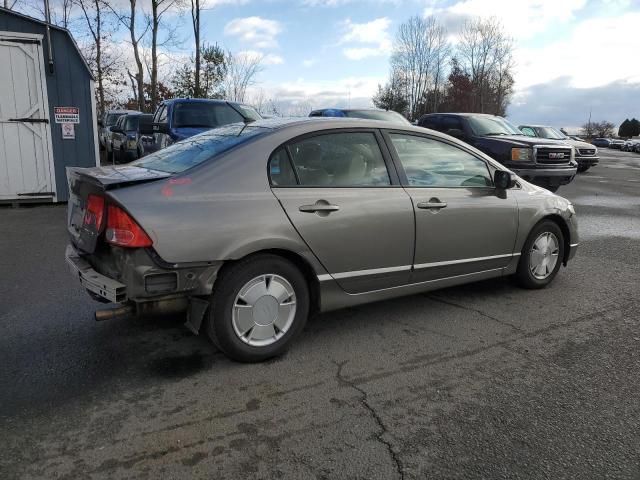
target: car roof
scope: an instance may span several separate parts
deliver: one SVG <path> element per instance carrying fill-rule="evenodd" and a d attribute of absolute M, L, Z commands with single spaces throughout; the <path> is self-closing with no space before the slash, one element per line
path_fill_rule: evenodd
<path fill-rule="evenodd" d="M 378 129 L 399 130 L 422 133 L 426 133 L 427 131 L 435 136 L 444 136 L 443 134 L 407 123 L 406 125 L 399 125 L 398 123 L 384 120 L 378 120 L 347 117 L 279 117 L 273 118 L 257 120 L 249 124 L 252 127 L 258 127 L 270 129 L 276 131 L 291 128 L 301 128 L 306 130 L 310 133 L 317 131 L 346 128 L 355 128 Z M 315 130 L 313 126 L 322 127 Z"/>
<path fill-rule="evenodd" d="M 229 102 L 225 100 L 221 99 L 214 99 L 192 98 L 174 98 L 172 99 L 164 100 L 163 103 L 167 105 L 180 102 L 181 103 L 200 103 L 219 104 L 236 103 L 234 102 Z"/>
<path fill-rule="evenodd" d="M 436 115 L 445 116 L 449 115 L 450 116 L 475 117 L 493 117 L 504 118 L 499 116 L 491 114 L 481 113 L 477 113 L 463 112 L 459 113 L 455 112 L 445 112 L 443 113 L 433 113 L 425 114 L 421 117 L 437 116 Z"/>

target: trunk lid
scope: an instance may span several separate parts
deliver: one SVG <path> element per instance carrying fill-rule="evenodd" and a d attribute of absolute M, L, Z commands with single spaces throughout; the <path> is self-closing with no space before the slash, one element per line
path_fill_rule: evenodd
<path fill-rule="evenodd" d="M 69 189 L 69 196 L 67 218 L 67 228 L 72 242 L 77 248 L 86 253 L 93 253 L 96 248 L 97 240 L 104 229 L 106 222 L 106 201 L 101 228 L 97 228 L 93 222 L 85 222 L 88 199 L 90 195 L 104 196 L 108 190 L 159 180 L 172 175 L 168 173 L 131 166 L 124 166 L 120 167 L 99 167 L 89 168 L 67 167 L 67 178 Z"/>

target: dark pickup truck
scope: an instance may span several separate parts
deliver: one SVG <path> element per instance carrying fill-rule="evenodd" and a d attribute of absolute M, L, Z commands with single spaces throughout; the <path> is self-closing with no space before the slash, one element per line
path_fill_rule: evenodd
<path fill-rule="evenodd" d="M 574 147 L 555 141 L 528 137 L 502 117 L 484 114 L 468 113 L 448 113 L 444 114 L 428 114 L 421 117 L 418 122 L 419 126 L 442 132 L 462 140 L 495 159 L 522 178 L 536 185 L 555 191 L 562 185 L 570 184 L 577 172 L 577 164 L 574 159 Z"/>

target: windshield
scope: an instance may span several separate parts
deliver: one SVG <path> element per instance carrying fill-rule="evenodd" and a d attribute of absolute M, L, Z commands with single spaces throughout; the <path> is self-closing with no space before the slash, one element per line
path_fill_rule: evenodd
<path fill-rule="evenodd" d="M 124 130 L 127 131 L 134 131 L 138 129 L 139 121 L 139 116 L 128 116 L 125 121 Z"/>
<path fill-rule="evenodd" d="M 548 139 L 565 139 L 567 138 L 563 133 L 556 129 L 552 127 L 537 127 L 538 136 Z"/>
<path fill-rule="evenodd" d="M 193 102 L 179 102 L 174 106 L 172 127 L 177 128 L 215 128 L 220 126 L 245 121 L 241 114 L 225 103 Z"/>
<path fill-rule="evenodd" d="M 246 120 L 250 121 L 254 121 L 262 119 L 262 117 L 254 108 L 247 105 L 239 104 L 231 105 L 244 116 Z"/>
<path fill-rule="evenodd" d="M 158 151 L 130 164 L 138 167 L 170 173 L 179 173 L 213 158 L 218 155 L 246 142 L 250 139 L 267 133 L 269 129 L 248 126 L 244 124 L 233 124 L 208 131 L 177 143 L 165 149 Z"/>
<path fill-rule="evenodd" d="M 119 117 L 123 115 L 123 113 L 113 113 L 107 115 L 106 122 L 105 121 L 106 126 L 114 126 L 117 121 Z"/>
<path fill-rule="evenodd" d="M 344 112 L 347 117 L 387 121 L 399 124 L 405 125 L 410 124 L 404 117 L 396 112 L 392 111 L 364 110 L 348 110 Z"/>
<path fill-rule="evenodd" d="M 505 119 L 497 116 L 469 116 L 468 118 L 470 126 L 475 134 L 479 136 L 504 135 L 524 135 L 517 128 Z"/>

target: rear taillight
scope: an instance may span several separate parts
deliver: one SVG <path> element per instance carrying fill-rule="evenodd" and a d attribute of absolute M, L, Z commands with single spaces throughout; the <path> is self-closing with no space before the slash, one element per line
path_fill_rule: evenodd
<path fill-rule="evenodd" d="M 123 247 L 150 247 L 153 243 L 151 239 L 129 214 L 117 206 L 113 205 L 108 205 L 107 219 L 106 240 L 111 244 Z"/>
<path fill-rule="evenodd" d="M 92 194 L 88 196 L 83 223 L 86 226 L 94 227 L 96 231 L 100 231 L 103 224 L 105 205 L 105 199 L 101 196 Z"/>

